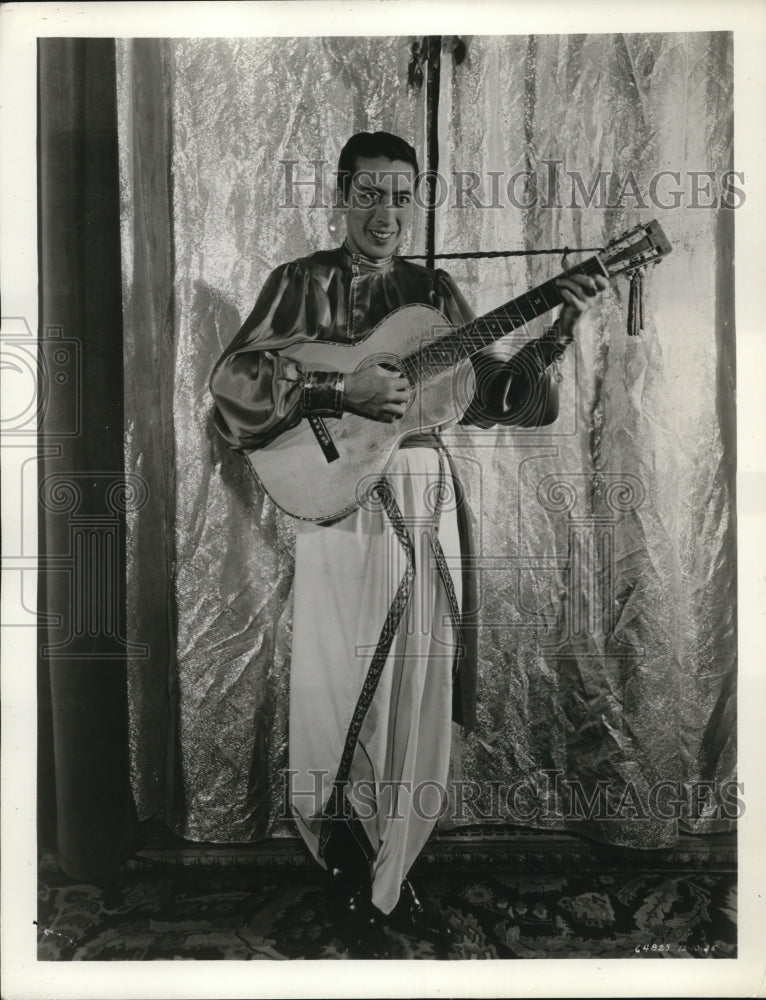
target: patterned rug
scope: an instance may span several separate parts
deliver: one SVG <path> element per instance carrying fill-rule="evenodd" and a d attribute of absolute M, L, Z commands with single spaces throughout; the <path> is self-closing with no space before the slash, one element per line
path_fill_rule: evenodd
<path fill-rule="evenodd" d="M 422 870 L 414 881 L 418 889 L 450 919 L 455 941 L 442 953 L 434 946 L 388 930 L 393 958 L 491 959 L 496 958 L 736 958 L 736 874 L 731 871 L 630 871 L 512 872 L 499 867 L 492 871 Z M 194 869 L 136 862 L 114 875 L 94 883 L 74 883 L 49 864 L 41 870 L 38 913 L 39 959 L 54 961 L 192 959 L 348 959 L 328 917 L 320 879 L 304 871 L 241 869 Z"/>

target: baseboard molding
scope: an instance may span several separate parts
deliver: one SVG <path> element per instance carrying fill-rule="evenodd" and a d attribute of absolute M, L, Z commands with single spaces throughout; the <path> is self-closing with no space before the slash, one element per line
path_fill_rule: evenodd
<path fill-rule="evenodd" d="M 635 869 L 641 871 L 654 869 L 691 870 L 736 870 L 737 858 L 736 833 L 697 835 L 682 834 L 673 847 L 656 850 L 637 850 L 598 843 L 570 833 L 494 825 L 455 830 L 432 836 L 419 858 L 416 866 L 455 866 L 483 868 L 498 865 L 529 868 Z M 161 823 L 150 821 L 143 825 L 141 846 L 127 864 L 132 867 L 152 864 L 191 867 L 218 867 L 278 869 L 312 867 L 315 863 L 299 837 L 278 837 L 247 844 L 195 843 L 176 836 Z"/>

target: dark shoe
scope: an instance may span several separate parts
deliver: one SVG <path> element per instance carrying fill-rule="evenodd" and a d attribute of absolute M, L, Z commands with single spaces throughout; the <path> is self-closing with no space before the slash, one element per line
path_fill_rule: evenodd
<path fill-rule="evenodd" d="M 362 890 L 358 890 L 346 899 L 340 924 L 342 938 L 351 958 L 356 959 L 385 959 L 391 957 L 390 947 L 383 924 L 383 914 L 374 907 Z"/>
<path fill-rule="evenodd" d="M 405 879 L 402 884 L 400 899 L 388 918 L 388 922 L 391 927 L 411 936 L 428 940 L 438 944 L 448 944 L 452 939 L 452 930 L 443 915 L 433 907 L 423 903 L 418 897 L 411 883 Z"/>
<path fill-rule="evenodd" d="M 360 885 L 338 869 L 332 871 L 331 893 L 329 898 L 331 919 L 336 924 L 345 948 L 352 959 L 383 959 L 391 957 L 390 947 L 383 923 L 383 914 L 370 902 L 370 885 Z"/>
<path fill-rule="evenodd" d="M 355 912 L 365 899 L 370 899 L 370 891 L 367 884 L 362 879 L 349 875 L 346 871 L 335 868 L 329 872 L 326 900 L 329 919 L 334 923 L 340 924 L 346 921 L 349 913 Z"/>

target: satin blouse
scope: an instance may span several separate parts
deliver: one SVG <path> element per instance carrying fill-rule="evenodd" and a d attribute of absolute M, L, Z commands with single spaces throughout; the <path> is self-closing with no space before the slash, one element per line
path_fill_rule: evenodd
<path fill-rule="evenodd" d="M 271 272 L 248 318 L 214 368 L 209 386 L 216 403 L 215 426 L 230 448 L 246 452 L 261 447 L 308 416 L 303 388 L 311 374 L 313 412 L 328 412 L 334 378 L 333 373 L 308 373 L 297 361 L 279 354 L 281 348 L 304 339 L 354 343 L 365 338 L 388 314 L 405 305 L 424 304 L 437 308 L 455 327 L 471 321 L 474 315 L 450 275 L 443 270 L 432 270 L 395 256 L 378 261 L 356 254 L 345 244 L 338 248 L 321 252 L 281 265 Z M 484 358 L 481 365 L 474 364 L 477 374 L 477 394 L 464 420 L 486 427 L 498 422 L 514 422 L 513 416 L 534 392 L 541 366 Z"/>

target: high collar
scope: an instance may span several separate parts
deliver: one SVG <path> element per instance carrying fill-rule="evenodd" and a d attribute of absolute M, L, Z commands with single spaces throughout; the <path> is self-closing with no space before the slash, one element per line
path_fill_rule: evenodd
<path fill-rule="evenodd" d="M 380 273 L 391 269 L 397 255 L 393 254 L 385 258 L 371 258 L 352 249 L 347 238 L 340 248 L 341 255 L 347 263 L 363 273 Z"/>

